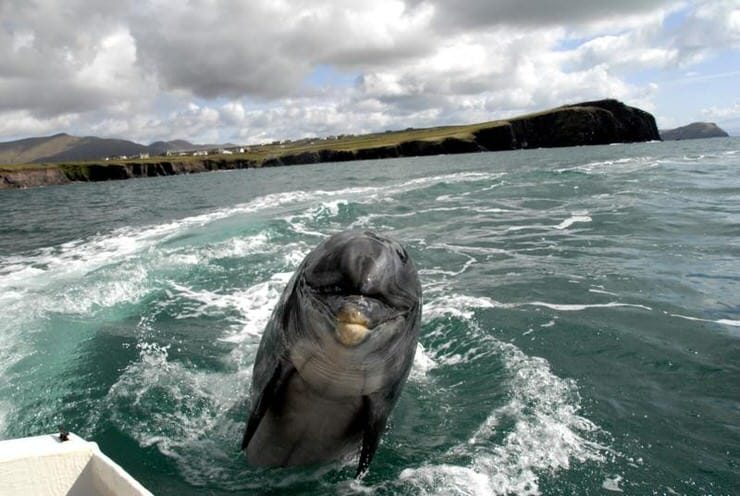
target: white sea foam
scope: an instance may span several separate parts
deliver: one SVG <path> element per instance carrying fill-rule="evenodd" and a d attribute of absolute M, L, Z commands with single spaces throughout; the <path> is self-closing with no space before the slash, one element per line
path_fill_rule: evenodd
<path fill-rule="evenodd" d="M 302 243 L 293 243 L 285 246 L 285 250 L 283 254 L 283 259 L 286 265 L 290 267 L 297 267 L 300 263 L 308 254 L 311 250 L 308 246 Z"/>
<path fill-rule="evenodd" d="M 548 228 L 552 226 L 538 225 L 540 224 L 536 225 L 522 225 L 510 226 L 506 228 L 505 232 L 514 232 L 526 230 L 540 230 Z"/>
<path fill-rule="evenodd" d="M 458 245 L 450 243 L 436 243 L 430 246 L 430 248 L 443 248 L 455 253 L 467 255 L 469 253 L 487 255 L 493 255 L 491 254 L 499 255 L 501 254 L 512 255 L 512 252 L 500 248 L 484 247 Z M 469 257 L 474 261 L 476 260 L 472 257 Z"/>
<path fill-rule="evenodd" d="M 322 190 L 317 190 L 310 192 L 311 203 L 320 202 L 326 202 L 325 198 L 334 201 L 350 201 L 362 203 L 370 203 L 384 200 L 397 195 L 439 184 L 452 184 L 464 182 L 474 182 L 489 181 L 501 177 L 502 173 L 461 172 L 452 174 L 422 177 L 403 182 L 380 186 L 356 187 L 330 191 Z"/>
<path fill-rule="evenodd" d="M 575 461 L 601 460 L 601 447 L 587 440 L 586 435 L 596 427 L 578 414 L 576 384 L 554 376 L 544 360 L 526 356 L 514 346 L 499 342 L 484 333 L 480 336 L 486 343 L 466 353 L 447 353 L 441 348 L 429 351 L 419 344 L 410 378 L 418 383 L 429 380 L 428 372 L 439 367 L 452 367 L 467 363 L 482 353 L 494 353 L 503 359 L 507 373 L 503 386 L 510 390 L 511 400 L 493 411 L 470 439 L 454 447 L 450 453 L 472 458 L 471 464 L 432 463 L 402 471 L 398 483 L 410 484 L 426 494 L 538 494 L 538 473 L 566 469 Z M 238 436 L 243 426 L 229 414 L 243 399 L 250 382 L 252 360 L 231 362 L 238 369 L 225 380 L 223 373 L 202 371 L 170 359 L 168 347 L 145 343 L 139 345 L 140 357 L 125 369 L 104 400 L 104 409 L 115 426 L 130 433 L 141 446 L 154 446 L 177 465 L 179 471 L 190 484 L 216 480 L 226 488 L 229 471 L 218 467 L 231 466 L 232 450 L 221 445 L 222 440 Z M 235 310 L 245 319 L 225 340 L 240 343 L 261 333 L 290 273 L 281 273 L 246 289 L 233 292 L 195 290 L 183 284 L 172 283 L 171 288 L 179 297 L 196 303 L 190 310 L 216 315 L 225 310 Z M 474 329 L 474 309 L 501 306 L 496 300 L 458 295 L 431 300 L 424 311 L 425 323 L 443 314 L 467 320 Z M 513 421 L 515 428 L 502 440 L 493 440 L 502 421 Z M 250 344 L 248 354 L 254 354 L 255 346 Z"/>
<path fill-rule="evenodd" d="M 75 284 L 66 285 L 66 289 L 56 296 L 43 300 L 46 304 L 52 306 L 43 309 L 47 311 L 52 311 L 63 313 L 91 314 L 97 310 L 111 307 L 125 303 L 130 304 L 138 302 L 149 290 L 147 283 L 149 273 L 148 269 L 138 262 L 121 265 Z"/>
<path fill-rule="evenodd" d="M 348 188 L 330 191 L 318 190 L 308 192 L 299 190 L 265 195 L 246 203 L 157 225 L 145 227 L 128 227 L 117 229 L 107 234 L 97 235 L 87 239 L 68 242 L 56 247 L 45 248 L 29 255 L 4 257 L 0 259 L 0 294 L 17 287 L 30 288 L 48 284 L 52 280 L 67 277 L 79 277 L 111 263 L 118 263 L 132 256 L 146 251 L 190 229 L 204 226 L 223 219 L 294 204 L 321 202 L 322 207 L 331 215 L 335 215 L 339 206 L 349 200 L 371 202 L 390 196 L 442 183 L 486 181 L 500 177 L 501 173 L 480 173 L 468 172 L 417 178 L 400 183 L 381 186 Z M 245 244 L 240 246 L 238 241 L 229 241 L 235 253 L 258 246 L 261 241 L 260 237 L 245 240 Z"/>
<path fill-rule="evenodd" d="M 315 219 L 323 216 L 334 217 L 338 215 L 340 211 L 340 206 L 345 206 L 349 203 L 347 199 L 339 199 L 325 202 L 323 202 L 320 206 L 313 209 L 310 209 L 306 212 Z"/>
<path fill-rule="evenodd" d="M 553 229 L 560 230 L 566 229 L 576 223 L 587 223 L 593 221 L 588 211 L 579 211 L 577 212 L 573 212 L 572 215 L 558 224 L 552 225 L 538 224 L 518 225 L 508 226 L 502 233 L 525 231 L 531 230 L 534 231 L 545 231 Z"/>
<path fill-rule="evenodd" d="M 267 233 L 263 233 L 199 247 L 172 248 L 168 243 L 184 233 L 192 232 L 217 221 L 269 209 L 278 210 L 284 206 L 299 206 L 319 201 L 327 215 L 336 215 L 341 205 L 349 200 L 371 202 L 382 200 L 397 194 L 442 183 L 487 181 L 500 177 L 500 173 L 457 173 L 414 179 L 382 186 L 348 188 L 332 191 L 292 191 L 262 196 L 243 204 L 147 227 L 128 227 L 24 254 L 0 258 L 0 302 L 12 313 L 5 316 L 14 323 L 4 336 L 12 341 L 12 331 L 23 328 L 26 333 L 31 331 L 22 323 L 35 321 L 45 311 L 88 314 L 97 309 L 139 301 L 161 281 L 152 280 L 153 273 L 170 267 L 195 266 L 218 258 L 239 257 L 275 248 Z M 295 265 L 308 251 L 304 248 L 281 253 L 288 265 Z M 4 352 L 0 356 L 4 368 L 12 364 L 10 355 Z"/>
<path fill-rule="evenodd" d="M 162 283 L 159 274 L 168 268 L 200 263 L 204 257 L 151 246 L 143 253 L 134 254 L 135 241 L 121 242 L 117 234 L 107 240 L 97 235 L 87 242 L 77 241 L 66 243 L 58 248 L 41 250 L 27 257 L 12 256 L 14 263 L 2 266 L 3 274 L 0 278 L 0 298 L 5 314 L 4 323 L 0 323 L 0 376 L 4 377 L 5 371 L 21 358 L 32 352 L 33 335 L 46 329 L 50 320 L 56 319 L 55 315 L 65 314 L 86 319 L 97 319 L 102 311 L 125 305 L 136 305 Z"/>
<path fill-rule="evenodd" d="M 573 461 L 603 461 L 603 447 L 586 439 L 584 435 L 595 430 L 597 426 L 577 414 L 578 408 L 574 403 L 575 385 L 553 376 L 544 360 L 527 357 L 514 347 L 503 350 L 512 381 L 508 386 L 512 399 L 492 413 L 468 441 L 454 447 L 449 454 L 474 457 L 469 465 L 458 465 L 449 463 L 429 464 L 404 470 L 399 477 L 403 481 L 410 482 L 422 490 L 424 494 L 473 494 L 477 495 L 506 494 L 539 494 L 539 473 L 568 469 Z M 500 444 L 493 440 L 497 433 L 498 426 L 505 421 L 514 421 L 514 429 L 506 435 Z"/>
<path fill-rule="evenodd" d="M 409 378 L 414 381 L 423 381 L 427 376 L 428 372 L 439 366 L 425 349 L 421 343 L 418 343 L 411 372 Z"/>
<path fill-rule="evenodd" d="M 478 340 L 485 341 L 484 349 L 502 358 L 507 372 L 499 387 L 507 388 L 510 400 L 493 410 L 469 439 L 456 445 L 443 458 L 472 460 L 465 464 L 446 461 L 425 463 L 419 467 L 403 469 L 398 482 L 404 485 L 411 484 L 420 494 L 493 495 L 521 494 L 526 495 L 540 495 L 539 474 L 568 469 L 574 462 L 583 463 L 587 461 L 602 462 L 607 448 L 590 439 L 598 427 L 579 413 L 579 398 L 575 382 L 555 377 L 545 359 L 527 356 L 514 345 L 495 340 L 490 333 L 479 330 Z M 453 318 L 465 318 L 473 331 L 478 327 L 472 316 L 477 308 L 490 308 L 498 305 L 491 299 L 454 295 L 444 299 L 430 302 L 427 307 L 432 313 L 426 317 L 433 319 L 443 314 Z M 499 440 L 501 425 L 509 425 L 503 438 Z M 445 366 L 454 366 L 454 362 L 448 362 Z"/>
<path fill-rule="evenodd" d="M 601 289 L 589 288 L 589 290 L 587 291 L 598 294 L 603 294 L 611 296 L 619 296 L 618 294 Z"/>
<path fill-rule="evenodd" d="M 46 292 L 41 308 L 52 309 L 54 301 L 74 312 L 92 314 L 96 309 L 138 302 L 154 288 L 167 290 L 185 304 L 176 319 L 237 313 L 232 328 L 220 337 L 250 356 L 290 275 L 285 271 L 245 288 L 196 289 L 195 285 L 157 274 L 164 267 L 195 266 L 222 258 L 243 257 L 256 253 L 277 253 L 288 267 L 294 267 L 306 253 L 307 245 L 279 246 L 265 233 L 198 246 L 178 247 L 178 236 L 222 219 L 266 209 L 306 204 L 321 200 L 323 206 L 309 215 L 336 217 L 346 201 L 384 201 L 396 194 L 445 182 L 488 181 L 497 174 L 463 173 L 419 179 L 389 186 L 321 192 L 292 192 L 263 196 L 246 204 L 142 229 L 126 228 L 21 257 L 0 261 L 0 298 L 22 299 Z M 117 427 L 131 434 L 141 446 L 155 446 L 173 461 L 191 484 L 202 484 L 219 469 L 214 457 L 228 465 L 232 452 L 213 441 L 228 437 L 224 432 L 243 428 L 226 413 L 243 400 L 249 384 L 251 367 L 230 355 L 226 360 L 230 373 L 201 371 L 194 365 L 171 359 L 168 348 L 142 342 L 139 357 L 125 368 L 103 401 L 103 409 Z M 578 434 L 556 446 L 555 458 L 532 462 L 528 456 L 512 454 L 518 444 L 527 441 L 529 449 L 542 451 L 541 443 L 557 443 L 553 433 L 565 422 L 567 432 L 575 432 L 577 415 L 560 404 L 572 405 L 572 398 L 546 400 L 544 409 L 537 409 L 546 419 L 526 418 L 500 453 L 479 452 L 476 445 L 464 443 L 459 447 L 477 458 L 472 466 L 451 466 L 449 473 L 458 474 L 463 488 L 488 488 L 501 473 L 529 480 L 540 467 L 555 470 L 581 454 Z M 471 320 L 477 308 L 515 307 L 534 303 L 503 304 L 488 298 L 454 296 L 432 300 L 424 311 L 424 322 L 443 315 Z M 431 380 L 429 372 L 437 368 L 461 365 L 483 351 L 474 348 L 463 354 L 419 347 L 410 376 L 413 381 Z M 570 391 L 575 387 L 551 374 L 544 363 L 517 359 L 517 348 L 495 348 L 497 341 L 485 341 L 499 352 L 513 375 L 519 374 L 520 366 L 540 369 L 546 378 Z M 463 274 L 475 261 L 464 247 L 457 247 L 466 260 L 454 270 L 437 269 L 443 279 Z M 530 391 L 515 392 L 514 399 L 524 404 L 539 392 L 535 387 Z M 482 426 L 477 435 L 482 445 L 486 436 L 493 435 Z M 501 461 L 504 472 L 497 472 L 486 464 Z M 65 290 L 55 297 L 54 285 Z M 418 480 L 415 475 L 406 473 L 408 480 Z M 490 414 L 495 417 L 506 413 L 502 411 Z M 517 412 L 514 403 L 508 411 Z M 511 388 L 517 384 L 512 377 Z M 434 465 L 430 470 L 440 473 Z"/>
<path fill-rule="evenodd" d="M 640 157 L 629 157 L 612 160 L 596 161 L 571 167 L 555 169 L 556 173 L 574 172 L 572 171 L 590 174 L 621 173 L 627 173 L 655 167 L 661 164 L 661 161 L 649 156 L 644 156 Z"/>
<path fill-rule="evenodd" d="M 652 308 L 644 305 L 618 302 L 613 302 L 590 304 L 559 304 L 539 301 L 508 303 L 503 303 L 487 297 L 475 297 L 460 295 L 452 295 L 427 303 L 424 309 L 425 318 L 432 319 L 447 314 L 463 318 L 471 318 L 475 309 L 496 308 L 510 309 L 528 306 L 543 307 L 559 311 L 581 311 L 596 308 L 606 308 L 629 307 L 651 311 Z"/>
<path fill-rule="evenodd" d="M 415 217 L 421 214 L 444 212 L 454 212 L 459 211 L 467 213 L 473 212 L 483 214 L 493 214 L 509 212 L 513 210 L 498 208 L 488 208 L 465 206 L 456 206 L 452 207 L 440 207 L 424 208 L 413 212 L 399 213 L 371 213 L 359 217 L 349 225 L 350 228 L 359 228 L 374 225 L 378 220 Z"/>
<path fill-rule="evenodd" d="M 231 258 L 238 258 L 259 253 L 268 253 L 274 251 L 274 246 L 270 241 L 269 234 L 263 231 L 251 236 L 231 238 L 223 242 L 196 249 L 195 253 L 189 255 L 194 258 L 189 259 L 187 253 L 178 253 L 177 263 L 182 264 L 187 264 L 193 261 L 200 263 L 216 259 Z"/>
<path fill-rule="evenodd" d="M 29 353 L 33 334 L 46 329 L 50 314 L 69 314 L 86 318 L 97 318 L 96 313 L 119 306 L 137 304 L 150 293 L 169 286 L 170 274 L 220 258 L 245 256 L 262 251 L 277 250 L 288 257 L 294 251 L 302 249 L 300 245 L 274 246 L 266 232 L 202 246 L 187 245 L 179 248 L 166 242 L 202 225 L 241 209 L 227 209 L 215 213 L 197 216 L 143 229 L 124 228 L 105 235 L 96 235 L 84 240 L 71 241 L 57 247 L 41 249 L 26 255 L 0 258 L 0 301 L 5 311 L 4 320 L 0 327 L 0 377 L 22 357 Z M 238 332 L 252 333 L 249 319 L 245 319 Z M 238 308 L 240 295 L 236 294 L 230 303 Z M 261 200 L 244 208 L 252 209 L 261 204 Z M 276 202 L 282 202 L 284 197 L 278 196 Z"/>
<path fill-rule="evenodd" d="M 492 213 L 496 214 L 499 213 L 506 213 L 515 211 L 511 209 L 499 208 L 490 208 L 476 207 L 472 207 L 469 209 L 477 213 L 491 214 Z"/>
<path fill-rule="evenodd" d="M 197 485 L 223 474 L 223 467 L 230 463 L 233 451 L 220 440 L 235 437 L 240 425 L 228 415 L 243 399 L 244 392 L 248 390 L 251 373 L 251 367 L 240 368 L 225 381 L 223 374 L 192 369 L 169 359 L 169 348 L 142 342 L 139 346 L 140 358 L 128 366 L 110 389 L 104 401 L 103 408 L 113 424 L 133 437 L 142 447 L 155 446 L 163 454 L 175 462 L 188 483 Z"/>
<path fill-rule="evenodd" d="M 740 321 L 736 320 L 724 319 L 719 319 L 714 321 L 714 322 L 726 325 L 740 327 Z"/>
<path fill-rule="evenodd" d="M 567 228 L 576 223 L 584 223 L 591 222 L 593 218 L 591 218 L 586 211 L 585 213 L 575 213 L 570 217 L 554 227 L 556 229 L 562 230 Z"/>
<path fill-rule="evenodd" d="M 480 297 L 474 297 L 462 295 L 450 295 L 430 301 L 425 303 L 422 316 L 424 323 L 440 317 L 447 316 L 451 316 L 463 319 L 468 319 L 472 318 L 476 309 L 487 308 L 491 308 L 501 305 L 490 298 Z"/>
<path fill-rule="evenodd" d="M 694 321 L 706 322 L 711 323 L 716 323 L 734 327 L 740 327 L 740 320 L 722 319 L 716 319 L 716 320 L 694 317 L 678 314 L 669 313 L 670 316 L 684 319 Z"/>
<path fill-rule="evenodd" d="M 177 296 L 197 303 L 186 307 L 176 318 L 181 319 L 197 318 L 203 316 L 221 316 L 227 311 L 236 311 L 240 316 L 229 334 L 220 338 L 224 341 L 236 343 L 261 335 L 282 292 L 292 273 L 275 273 L 269 280 L 258 283 L 245 289 L 224 293 L 206 290 L 194 290 L 186 286 L 175 283 L 171 283 L 172 288 L 177 292 Z"/>
<path fill-rule="evenodd" d="M 602 483 L 602 488 L 608 491 L 617 492 L 624 492 L 620 485 L 623 481 L 623 477 L 619 475 L 616 475 L 612 477 L 607 477 Z"/>
<path fill-rule="evenodd" d="M 526 302 L 519 304 L 507 304 L 511 306 L 535 306 L 544 307 L 560 311 L 582 311 L 587 309 L 600 308 L 608 308 L 625 307 L 636 308 L 649 311 L 652 311 L 652 308 L 644 305 L 618 302 L 611 302 L 599 304 L 558 304 L 535 301 L 533 302 Z"/>
<path fill-rule="evenodd" d="M 394 196 L 441 183 L 452 184 L 462 182 L 468 182 L 489 181 L 501 177 L 504 173 L 479 173 L 469 172 L 418 178 L 395 184 L 372 187 L 359 187 L 330 191 L 318 190 L 311 192 L 314 202 L 318 201 L 319 205 L 309 209 L 299 214 L 290 215 L 285 219 L 291 226 L 296 233 L 314 236 L 324 237 L 327 235 L 310 229 L 306 226 L 306 221 L 314 222 L 323 218 L 331 219 L 339 214 L 340 206 L 345 205 L 351 202 L 362 204 L 375 203 L 381 201 L 392 201 Z M 361 217 L 355 220 L 350 227 L 362 227 L 368 225 L 375 216 L 382 216 L 377 214 L 370 214 L 370 216 Z M 401 217 L 415 215 L 415 214 L 395 214 L 385 215 L 389 217 Z M 443 207 L 424 210 L 425 212 L 440 211 L 447 211 Z M 458 210 L 455 206 L 452 210 Z"/>

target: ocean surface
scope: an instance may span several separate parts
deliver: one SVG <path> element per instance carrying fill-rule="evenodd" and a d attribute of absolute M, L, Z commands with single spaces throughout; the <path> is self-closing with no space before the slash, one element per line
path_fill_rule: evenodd
<path fill-rule="evenodd" d="M 0 439 L 56 432 L 58 423 L 92 441 L 157 495 L 255 494 L 486 495 L 530 494 L 740 495 L 740 138 L 725 139 L 534 150 L 271 168 L 0 192 Z M 347 228 L 372 229 L 403 242 L 419 269 L 424 291 L 423 325 L 413 369 L 367 477 L 354 482 L 354 462 L 296 469 L 254 469 L 247 466 L 239 449 L 247 412 L 252 365 L 261 333 L 286 282 L 303 257 L 326 236 Z"/>

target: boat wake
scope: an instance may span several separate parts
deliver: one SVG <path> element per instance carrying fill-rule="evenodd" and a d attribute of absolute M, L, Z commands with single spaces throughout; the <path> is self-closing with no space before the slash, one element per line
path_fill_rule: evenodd
<path fill-rule="evenodd" d="M 581 414 L 577 383 L 556 376 L 545 359 L 529 356 L 516 346 L 496 338 L 495 331 L 479 318 L 480 311 L 532 306 L 564 311 L 629 305 L 617 302 L 586 305 L 533 302 L 505 303 L 459 291 L 459 285 L 481 258 L 506 254 L 506 250 L 459 246 L 413 235 L 414 215 L 449 215 L 449 208 L 435 204 L 404 212 L 409 194 L 429 189 L 430 196 L 456 198 L 451 189 L 462 183 L 485 194 L 502 178 L 502 173 L 460 173 L 412 180 L 386 186 L 267 195 L 241 205 L 141 229 L 126 228 L 58 246 L 0 260 L 0 300 L 10 308 L 0 339 L 11 341 L 0 353 L 0 392 L 10 400 L 0 404 L 0 430 L 4 430 L 3 412 L 17 422 L 32 404 L 49 427 L 59 419 L 58 404 L 65 402 L 68 415 L 77 412 L 71 427 L 89 439 L 110 428 L 129 436 L 142 451 L 154 449 L 191 485 L 237 490 L 312 484 L 336 492 L 368 490 L 377 494 L 416 491 L 428 494 L 538 494 L 541 474 L 552 474 L 577 464 L 603 462 L 605 447 L 596 441 L 599 428 Z M 407 244 L 417 260 L 427 297 L 421 339 L 408 385 L 370 476 L 361 483 L 346 483 L 346 465 L 290 471 L 279 477 L 246 466 L 237 446 L 244 426 L 252 364 L 260 337 L 287 280 L 308 251 L 321 237 L 349 225 L 363 228 L 408 230 Z M 73 400 L 68 390 L 52 398 L 28 399 L 11 391 L 60 375 L 73 377 L 77 388 L 90 394 Z M 45 356 L 49 335 L 66 342 L 74 356 L 44 376 L 24 376 L 26 369 Z M 592 220 L 586 214 L 577 213 L 548 229 L 562 230 Z M 470 209 L 478 216 L 504 215 L 513 211 L 506 208 L 483 209 L 474 205 Z M 396 456 L 406 461 L 399 467 L 390 461 Z M 455 412 L 467 421 L 457 423 Z M 420 444 L 419 433 L 429 433 Z"/>

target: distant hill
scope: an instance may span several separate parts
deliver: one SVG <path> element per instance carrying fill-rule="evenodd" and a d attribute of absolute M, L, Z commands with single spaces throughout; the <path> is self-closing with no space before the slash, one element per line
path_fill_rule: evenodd
<path fill-rule="evenodd" d="M 78 138 L 63 133 L 47 137 L 29 138 L 10 142 L 0 143 L 0 163 L 7 164 L 28 163 L 42 156 L 48 156 L 58 154 L 68 150 L 74 146 Z"/>
<path fill-rule="evenodd" d="M 121 156 L 136 156 L 142 153 L 148 153 L 152 155 L 162 155 L 169 151 L 175 152 L 180 151 L 216 148 L 221 145 L 196 145 L 184 140 L 162 141 L 155 142 L 148 146 L 126 140 L 101 138 L 91 136 L 85 137 L 77 137 L 62 133 L 51 136 L 30 138 L 0 143 L 0 164 L 7 165 L 29 163 L 48 163 L 93 160 L 101 160 L 106 157 Z"/>
<path fill-rule="evenodd" d="M 149 146 L 148 152 L 154 155 L 163 155 L 168 152 L 179 152 L 187 150 L 197 150 L 204 147 L 209 147 L 213 145 L 195 145 L 188 141 L 182 140 L 175 140 L 171 141 L 156 141 Z"/>
<path fill-rule="evenodd" d="M 660 130 L 661 138 L 664 140 L 674 140 L 697 139 L 719 137 L 729 137 L 728 133 L 718 127 L 715 123 L 707 122 L 695 122 L 688 125 L 668 130 Z"/>

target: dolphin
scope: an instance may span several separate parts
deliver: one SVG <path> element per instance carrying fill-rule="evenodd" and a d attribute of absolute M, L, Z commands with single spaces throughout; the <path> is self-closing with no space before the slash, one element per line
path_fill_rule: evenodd
<path fill-rule="evenodd" d="M 406 251 L 399 243 L 371 232 L 350 230 L 333 235 L 321 243 L 305 257 L 287 285 L 262 336 L 254 364 L 251 391 L 251 408 L 242 442 L 248 463 L 255 466 L 278 467 L 314 464 L 343 459 L 359 454 L 356 478 L 365 474 L 376 451 L 390 414 L 409 375 L 417 345 L 421 314 L 421 288 L 416 269 Z"/>

